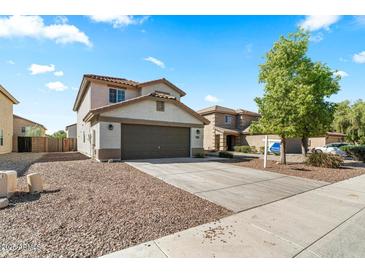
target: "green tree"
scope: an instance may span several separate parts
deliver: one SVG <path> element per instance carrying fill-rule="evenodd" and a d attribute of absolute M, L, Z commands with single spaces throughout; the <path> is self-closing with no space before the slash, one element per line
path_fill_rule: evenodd
<path fill-rule="evenodd" d="M 351 119 L 350 117 L 351 107 L 349 99 L 344 101 L 336 104 L 334 116 L 333 124 L 333 129 L 338 132 L 345 133 L 347 132 L 351 125 Z"/>
<path fill-rule="evenodd" d="M 60 130 L 52 134 L 52 137 L 60 139 L 66 138 L 67 136 L 66 132 L 64 130 Z"/>
<path fill-rule="evenodd" d="M 266 133 L 279 135 L 281 139 L 281 163 L 286 165 L 286 139 L 290 137 L 301 137 L 303 141 L 304 152 L 306 149 L 305 143 L 308 137 L 314 134 L 320 133 L 330 127 L 332 120 L 333 106 L 324 99 L 337 92 L 339 88 L 338 81 L 340 79 L 333 76 L 333 71 L 326 66 L 320 63 L 313 63 L 306 55 L 308 48 L 309 34 L 299 29 L 297 32 L 289 34 L 288 37 L 281 36 L 270 51 L 266 55 L 266 62 L 260 65 L 259 82 L 264 84 L 264 93 L 263 97 L 255 99 L 261 116 L 260 120 L 252 124 L 251 129 L 251 133 Z"/>
<path fill-rule="evenodd" d="M 365 102 L 361 100 L 357 100 L 352 106 L 348 100 L 346 100 L 337 104 L 334 116 L 333 127 L 336 131 L 341 132 L 346 134 L 346 138 L 349 142 L 357 144 L 365 144 Z"/>

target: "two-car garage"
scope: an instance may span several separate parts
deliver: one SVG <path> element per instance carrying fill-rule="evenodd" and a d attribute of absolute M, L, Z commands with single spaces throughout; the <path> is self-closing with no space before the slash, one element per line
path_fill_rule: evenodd
<path fill-rule="evenodd" d="M 129 159 L 164 158 L 175 157 L 190 157 L 190 128 L 185 127 L 156 126 L 152 125 L 121 124 L 121 156 L 122 160 Z"/>

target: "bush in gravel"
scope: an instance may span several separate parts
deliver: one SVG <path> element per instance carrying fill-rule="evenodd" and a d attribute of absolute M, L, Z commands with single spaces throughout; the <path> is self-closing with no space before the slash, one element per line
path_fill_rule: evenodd
<path fill-rule="evenodd" d="M 306 164 L 311 166 L 329 168 L 340 168 L 344 161 L 343 158 L 337 155 L 324 153 L 311 153 L 308 157 L 306 161 Z"/>
<path fill-rule="evenodd" d="M 265 147 L 264 146 L 260 146 L 259 148 L 259 152 L 260 154 L 264 154 L 265 150 Z"/>
<path fill-rule="evenodd" d="M 249 146 L 234 146 L 234 151 L 238 152 L 247 153 L 251 153 L 252 151 L 251 147 Z"/>
<path fill-rule="evenodd" d="M 233 158 L 233 154 L 229 152 L 225 151 L 220 151 L 218 155 L 220 156 L 218 157 L 225 158 Z"/>
<path fill-rule="evenodd" d="M 355 160 L 365 162 L 365 145 L 347 145 L 349 146 L 344 146 L 339 148 L 344 151 L 351 157 Z"/>
<path fill-rule="evenodd" d="M 202 152 L 203 153 L 198 153 L 194 155 L 194 158 L 205 158 L 205 154 Z"/>

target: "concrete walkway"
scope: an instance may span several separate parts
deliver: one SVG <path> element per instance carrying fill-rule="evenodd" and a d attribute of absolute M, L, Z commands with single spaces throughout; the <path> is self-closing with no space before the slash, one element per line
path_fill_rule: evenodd
<path fill-rule="evenodd" d="M 285 198 L 313 189 L 327 185 L 327 183 L 270 172 L 236 166 L 226 163 L 220 158 L 205 158 L 201 159 L 183 158 L 178 158 L 174 159 L 161 159 L 130 161 L 126 163 L 146 173 L 156 177 L 170 184 L 236 212 L 242 211 Z"/>
<path fill-rule="evenodd" d="M 108 255 L 105 257 L 365 257 L 365 175 L 319 188 L 227 217 L 215 222 L 202 225 Z"/>

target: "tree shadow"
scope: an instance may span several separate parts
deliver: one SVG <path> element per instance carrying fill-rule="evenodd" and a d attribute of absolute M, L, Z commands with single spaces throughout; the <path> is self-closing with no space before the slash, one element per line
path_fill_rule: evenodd
<path fill-rule="evenodd" d="M 13 193 L 15 194 L 9 198 L 9 204 L 14 206 L 17 204 L 22 203 L 33 202 L 39 200 L 42 195 L 52 194 L 57 193 L 61 191 L 61 189 L 55 189 L 51 190 L 45 190 L 40 193 L 20 192 Z"/>

